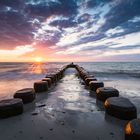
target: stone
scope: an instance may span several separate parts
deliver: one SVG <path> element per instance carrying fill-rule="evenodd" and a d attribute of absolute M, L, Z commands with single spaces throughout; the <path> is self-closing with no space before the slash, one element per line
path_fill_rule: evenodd
<path fill-rule="evenodd" d="M 14 98 L 12 99 L 1 100 L 0 103 L 0 118 L 8 118 L 9 117 L 18 115 L 23 113 L 23 104 L 22 99 L 16 98 Z"/>
<path fill-rule="evenodd" d="M 89 89 L 96 92 L 97 89 L 101 87 L 104 87 L 104 83 L 100 81 L 92 81 L 90 82 L 89 83 Z"/>
<path fill-rule="evenodd" d="M 48 83 L 48 87 L 51 87 L 52 83 L 52 82 L 51 78 L 43 78 L 42 81 L 47 81 Z"/>
<path fill-rule="evenodd" d="M 28 103 L 32 102 L 35 98 L 35 92 L 33 88 L 26 88 L 16 91 L 15 95 L 14 93 L 14 98 L 18 98 L 22 99 L 23 103 Z"/>
<path fill-rule="evenodd" d="M 38 81 L 34 83 L 34 88 L 35 92 L 43 92 L 48 90 L 48 82 L 44 81 Z"/>
<path fill-rule="evenodd" d="M 136 108 L 130 100 L 126 98 L 122 97 L 111 97 L 107 99 L 104 104 L 106 113 L 117 118 L 125 120 L 129 120 L 133 119 L 137 117 L 137 110 Z"/>
<path fill-rule="evenodd" d="M 116 89 L 112 87 L 101 87 L 97 89 L 96 92 L 96 97 L 98 100 L 105 101 L 107 98 L 112 97 L 118 97 L 119 95 L 119 91 Z"/>
<path fill-rule="evenodd" d="M 97 79 L 95 78 L 86 78 L 85 81 L 86 85 L 89 86 L 89 82 L 93 81 L 97 81 Z"/>
<path fill-rule="evenodd" d="M 125 128 L 125 140 L 140 140 L 140 119 L 135 119 L 127 123 L 126 127 Z"/>

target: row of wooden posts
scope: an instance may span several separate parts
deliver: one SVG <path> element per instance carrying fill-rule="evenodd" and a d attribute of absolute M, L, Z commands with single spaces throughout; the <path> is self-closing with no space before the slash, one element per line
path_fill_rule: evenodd
<path fill-rule="evenodd" d="M 90 93 L 95 95 L 97 99 L 103 102 L 106 113 L 114 117 L 125 120 L 129 120 L 129 121 L 125 128 L 125 140 L 140 140 L 140 119 L 136 119 L 137 117 L 137 110 L 133 103 L 128 99 L 123 97 L 119 97 L 119 91 L 116 89 L 112 87 L 104 87 L 104 83 L 102 81 L 98 81 L 93 75 L 89 75 L 84 68 L 79 66 L 72 63 L 65 66 L 64 66 L 55 72 L 50 74 L 47 74 L 46 77 L 41 80 L 34 83 L 34 87 L 32 88 L 27 88 L 19 90 L 14 94 L 13 99 L 9 99 L 0 101 L 0 118 L 5 118 L 21 114 L 21 112 L 22 114 L 24 109 L 23 104 L 29 103 L 33 101 L 36 97 L 36 93 L 45 92 L 50 89 L 50 87 L 54 86 L 56 82 L 57 82 L 63 77 L 64 73 L 67 68 L 75 68 L 78 72 L 79 77 L 83 80 L 86 86 L 89 87 Z"/>
<path fill-rule="evenodd" d="M 123 97 L 119 97 L 119 91 L 116 89 L 112 87 L 104 87 L 104 83 L 102 81 L 98 81 L 94 76 L 95 75 L 89 75 L 84 68 L 79 66 L 80 65 L 75 65 L 75 67 L 77 70 L 81 79 L 84 81 L 86 86 L 89 87 L 90 92 L 91 90 L 90 94 L 96 96 L 96 99 L 100 101 L 104 104 L 104 106 L 106 113 L 110 115 L 119 119 L 125 120 L 129 120 L 124 129 L 125 134 L 125 140 L 140 140 L 140 119 L 138 118 L 137 117 L 137 110 L 134 104 L 128 99 Z"/>
<path fill-rule="evenodd" d="M 36 94 L 39 93 L 48 91 L 50 88 L 56 85 L 56 81 L 57 82 L 63 77 L 64 73 L 64 72 L 68 66 L 67 64 L 66 66 L 64 66 L 55 72 L 51 73 L 52 74 L 47 74 L 43 79 L 34 83 L 33 88 L 26 88 L 16 91 L 12 99 L 1 100 L 0 103 L 0 117 L 1 119 L 6 118 L 13 116 L 15 116 L 23 113 L 24 109 L 24 104 L 30 103 L 34 101 L 36 97 Z"/>

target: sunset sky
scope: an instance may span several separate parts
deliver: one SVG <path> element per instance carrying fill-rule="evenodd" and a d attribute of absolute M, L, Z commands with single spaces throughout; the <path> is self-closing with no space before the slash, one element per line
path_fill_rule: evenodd
<path fill-rule="evenodd" d="M 140 61 L 140 0 L 0 0 L 0 61 L 6 62 L 31 61 L 41 60 L 44 61 Z"/>

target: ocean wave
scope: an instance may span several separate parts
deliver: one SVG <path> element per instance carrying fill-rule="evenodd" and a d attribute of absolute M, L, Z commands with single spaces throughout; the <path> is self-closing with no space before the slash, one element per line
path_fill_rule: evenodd
<path fill-rule="evenodd" d="M 83 67 L 84 67 L 86 71 L 87 71 L 91 74 L 94 74 L 101 77 L 109 76 L 116 76 L 120 77 L 120 78 L 124 76 L 129 78 L 130 77 L 140 78 L 140 62 L 135 62 L 131 63 L 131 62 L 120 63 L 116 62 L 118 63 L 111 62 L 113 63 L 101 62 L 102 63 L 93 62 L 87 63 L 89 62 L 83 62 L 78 64 Z M 17 77 L 30 77 L 28 76 L 35 77 L 32 75 L 42 75 L 53 72 L 62 67 L 66 63 L 45 63 L 41 64 L 31 63 L 0 63 L 0 75 L 1 79 L 4 78 L 8 78 L 6 79 L 12 78 L 10 79 Z"/>
<path fill-rule="evenodd" d="M 89 74 L 93 75 L 91 74 L 95 75 L 102 76 L 110 76 L 108 75 L 112 76 L 114 75 L 115 76 L 127 76 L 131 77 L 140 78 L 140 72 L 138 71 L 133 71 L 133 72 L 120 70 L 118 71 L 103 71 L 105 72 L 101 71 L 89 71 Z"/>

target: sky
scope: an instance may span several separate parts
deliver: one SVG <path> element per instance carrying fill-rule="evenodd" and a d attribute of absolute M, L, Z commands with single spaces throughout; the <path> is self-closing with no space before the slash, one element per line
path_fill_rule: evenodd
<path fill-rule="evenodd" d="M 140 61 L 140 0 L 0 0 L 0 61 L 2 62 L 47 61 L 56 61 L 60 62 L 64 61 L 66 62 L 70 61 L 77 62 L 81 61 L 83 62 L 88 61 L 92 62 L 97 61 Z"/>

